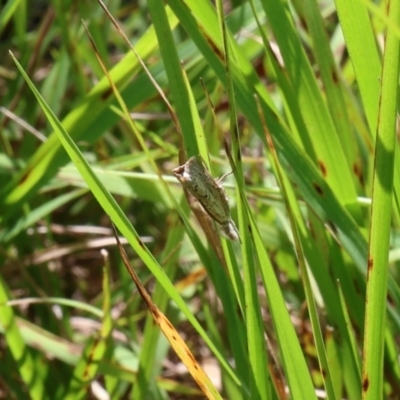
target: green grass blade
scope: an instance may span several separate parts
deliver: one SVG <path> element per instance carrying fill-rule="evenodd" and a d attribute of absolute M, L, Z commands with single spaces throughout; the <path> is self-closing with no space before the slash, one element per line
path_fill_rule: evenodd
<path fill-rule="evenodd" d="M 380 83 L 378 78 L 381 74 L 381 63 L 376 40 L 372 28 L 368 10 L 362 2 L 357 0 L 336 0 L 335 2 L 340 22 L 346 42 L 347 48 L 349 52 L 357 81 L 359 86 L 365 112 L 371 132 L 375 131 L 377 124 L 377 119 L 378 101 L 380 94 Z M 368 63 L 364 62 L 368 59 Z"/>
<path fill-rule="evenodd" d="M 347 167 L 354 176 L 354 180 L 360 180 L 361 162 L 353 135 L 348 133 L 353 131 L 350 122 L 349 115 L 344 97 L 347 93 L 343 79 L 335 63 L 330 44 L 324 28 L 324 22 L 318 4 L 315 0 L 308 0 L 303 3 L 304 7 L 304 13 L 313 45 L 313 50 L 317 60 L 326 95 L 327 104 L 328 106 L 345 154 L 348 162 Z"/>
<path fill-rule="evenodd" d="M 16 364 L 17 368 L 29 395 L 33 399 L 38 400 L 46 398 L 44 383 L 43 378 L 39 372 L 38 366 L 29 349 L 26 345 L 21 335 L 12 307 L 5 305 L 9 298 L 7 287 L 1 276 L 0 277 L 0 321 L 9 350 Z"/>
<path fill-rule="evenodd" d="M 317 351 L 321 373 L 322 374 L 328 399 L 337 399 L 333 385 L 332 378 L 329 366 L 317 312 L 314 296 L 312 290 L 309 276 L 300 235 L 293 209 L 297 211 L 297 207 L 289 201 L 295 199 L 293 193 L 288 193 L 292 191 L 287 179 L 283 174 L 280 167 L 275 149 L 273 144 L 271 135 L 266 131 L 267 138 L 270 148 L 278 179 L 279 184 L 288 210 L 290 223 L 293 235 L 295 248 L 300 269 L 300 273 L 303 281 L 303 286 L 305 291 L 315 344 Z"/>
<path fill-rule="evenodd" d="M 260 235 L 253 219 L 250 219 L 251 226 L 254 236 L 255 246 L 259 259 L 260 267 L 264 285 L 268 299 L 268 303 L 271 313 L 277 337 L 284 369 L 292 398 L 301 400 L 302 399 L 307 400 L 316 399 L 314 389 L 305 359 L 292 323 L 285 304 L 283 296 L 268 256 L 265 250 L 262 239 Z"/>
<path fill-rule="evenodd" d="M 64 397 L 66 400 L 81 399 L 87 398 L 88 387 L 98 374 L 100 363 L 106 357 L 106 353 L 111 351 L 111 344 L 109 338 L 112 331 L 110 281 L 110 268 L 107 254 L 104 250 L 102 253 L 105 263 L 103 267 L 103 298 L 102 313 L 103 319 L 101 328 L 98 337 L 89 340 L 72 374 L 69 387 Z"/>
<path fill-rule="evenodd" d="M 22 231 L 26 229 L 42 218 L 48 215 L 53 211 L 86 192 L 86 190 L 82 190 L 80 189 L 61 195 L 54 199 L 30 212 L 27 216 L 23 216 L 19 219 L 17 221 L 11 229 L 6 228 L 0 231 L 0 242 L 6 242 L 12 239 Z"/>
<path fill-rule="evenodd" d="M 185 315 L 209 346 L 224 367 L 232 376 L 238 382 L 239 382 L 232 368 L 220 354 L 204 330 L 190 311 L 187 305 L 177 291 L 151 253 L 141 240 L 139 236 L 115 200 L 103 186 L 98 178 L 94 173 L 74 142 L 54 115 L 45 102 L 16 59 L 13 57 L 14 61 L 22 75 L 23 75 L 44 111 L 68 154 L 84 178 L 93 194 L 113 222 L 128 241 L 134 250 L 147 266 Z"/>
<path fill-rule="evenodd" d="M 171 30 L 165 10 L 163 1 L 158 0 L 148 0 L 148 4 L 157 36 L 159 45 L 169 82 L 170 87 L 182 133 L 185 139 L 184 143 L 188 158 L 191 156 L 199 154 L 198 148 L 196 146 L 197 142 L 190 140 L 195 136 L 194 131 L 193 121 L 190 117 L 191 114 L 189 98 L 181 69 L 178 54 L 172 36 Z"/>
<path fill-rule="evenodd" d="M 7 217 L 11 217 L 12 213 L 19 212 L 22 204 L 37 192 L 37 190 L 53 176 L 58 167 L 66 163 L 67 159 L 63 153 L 55 131 L 48 139 L 34 154 L 23 169 L 15 175 L 10 183 L 1 189 L 0 201 L 1 209 L 8 208 Z M 95 129 L 94 125 L 103 126 L 116 117 L 110 117 L 113 113 L 107 113 L 108 107 L 113 100 L 112 91 L 108 81 L 105 76 L 90 92 L 84 99 L 63 121 L 63 126 L 71 133 L 75 140 L 86 138 L 93 132 L 103 133 L 101 129 Z M 121 89 L 126 87 L 131 78 L 137 74 L 141 67 L 134 55 L 129 53 L 111 72 L 114 83 Z M 137 44 L 136 50 L 142 59 L 146 59 L 155 49 L 157 45 L 154 29 L 150 28 Z M 141 93 L 135 88 L 133 93 L 125 93 L 126 97 L 131 100 Z M 171 20 L 171 26 L 175 25 L 177 21 L 169 11 L 168 15 Z M 143 89 L 143 83 L 138 81 L 139 85 Z"/>
<path fill-rule="evenodd" d="M 259 80 L 253 71 L 248 71 L 248 62 L 243 55 L 240 59 L 240 66 L 233 64 L 231 69 L 233 76 L 237 104 L 258 134 L 263 138 L 263 129 L 257 111 L 257 107 L 254 97 L 254 90 L 259 91 L 260 101 L 264 111 L 269 130 L 273 135 L 281 165 L 298 187 L 305 200 L 325 224 L 333 225 L 338 238 L 360 269 L 365 271 L 365 262 L 367 254 L 367 244 L 351 216 L 347 213 L 321 175 L 305 153 L 301 151 L 287 131 L 279 116 L 270 107 L 269 95 L 261 85 L 254 86 Z M 198 4 L 189 3 L 192 7 L 192 14 L 179 2 L 171 0 L 170 5 L 182 24 L 189 33 L 220 80 L 224 82 L 225 70 L 221 61 L 212 49 L 220 46 L 217 40 L 218 34 L 209 23 L 214 19 L 207 7 L 197 10 Z M 204 27 L 200 30 L 192 15 L 197 12 L 196 16 Z M 240 49 L 236 48 L 235 54 L 237 58 L 240 54 Z M 245 68 L 246 75 L 240 70 Z M 212 42 L 213 48 L 208 44 Z"/>
<path fill-rule="evenodd" d="M 367 294 L 364 345 L 362 386 L 363 390 L 363 399 L 369 400 L 381 398 L 383 394 L 383 354 L 386 308 L 389 246 L 393 189 L 394 164 L 396 140 L 396 126 L 398 91 L 398 80 L 400 69 L 400 49 L 398 36 L 388 28 L 386 39 L 383 66 L 378 124 L 376 143 L 374 172 L 373 179 L 372 204 L 368 264 Z M 388 10 L 390 18 L 400 25 L 400 2 L 391 2 Z"/>
<path fill-rule="evenodd" d="M 354 183 L 349 171 L 344 152 L 331 116 L 319 89 L 318 84 L 300 41 L 291 18 L 286 11 L 287 4 L 281 1 L 262 1 L 267 16 L 275 16 L 269 19 L 272 28 L 285 64 L 286 70 L 292 84 L 297 102 L 301 105 L 300 109 L 309 135 L 309 142 L 314 146 L 317 158 L 316 162 L 321 172 L 342 203 L 353 213 L 356 219 L 360 217 L 358 204 L 356 202 L 356 193 Z M 335 147 L 335 152 L 330 151 Z"/>
<path fill-rule="evenodd" d="M 250 236 L 246 232 L 243 236 L 241 246 L 243 261 L 243 267 L 245 303 L 245 313 L 247 336 L 247 342 L 249 357 L 249 383 L 251 396 L 255 399 L 270 399 L 272 390 L 267 365 L 266 349 L 263 324 L 260 305 L 257 288 L 256 269 L 256 258 L 254 254 Z M 232 151 L 232 155 L 228 154 L 235 177 L 237 187 L 236 192 L 239 220 L 239 226 L 242 227 L 241 232 L 245 231 L 244 227 L 248 227 L 249 223 L 246 211 L 246 205 L 244 201 L 244 195 L 245 187 L 241 159 L 237 111 L 237 107 L 236 103 L 231 71 L 231 60 L 235 56 L 231 53 L 232 49 L 229 44 L 222 2 L 217 0 L 217 12 L 223 47 L 224 60 L 226 75 L 226 86 L 228 94 L 230 113 L 230 128 L 231 134 L 229 139 L 232 143 L 232 149 L 226 149 L 228 152 Z"/>

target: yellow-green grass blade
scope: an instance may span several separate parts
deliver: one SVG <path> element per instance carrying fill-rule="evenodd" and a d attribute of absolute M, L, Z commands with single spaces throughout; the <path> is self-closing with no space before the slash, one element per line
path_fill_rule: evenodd
<path fill-rule="evenodd" d="M 336 7 L 340 23 L 351 60 L 360 94 L 364 112 L 369 128 L 369 133 L 374 141 L 378 122 L 378 118 L 379 102 L 381 90 L 381 83 L 380 79 L 382 68 L 381 55 L 371 19 L 371 14 L 377 13 L 370 3 L 356 0 L 335 0 Z M 400 217 L 400 179 L 399 175 L 400 169 L 400 157 L 396 157 L 395 160 L 394 190 L 395 194 L 395 209 L 397 221 Z M 395 31 L 396 24 L 392 18 L 389 18 L 388 27 Z M 369 160 L 372 164 L 373 159 Z M 371 9 L 369 13 L 368 8 Z"/>
<path fill-rule="evenodd" d="M 0 34 L 6 26 L 9 21 L 13 16 L 14 15 L 16 15 L 16 12 L 20 6 L 23 2 L 19 0 L 11 0 L 4 4 L 0 13 Z"/>
<path fill-rule="evenodd" d="M 306 362 L 290 317 L 287 310 L 283 296 L 273 269 L 259 233 L 253 217 L 250 214 L 250 221 L 253 234 L 255 247 L 259 260 L 260 267 L 264 288 L 267 295 L 269 308 L 270 309 L 279 347 L 284 370 L 292 398 L 308 400 L 316 398 L 312 381 Z"/>
<path fill-rule="evenodd" d="M 380 398 L 383 394 L 383 384 L 384 336 L 386 321 L 386 309 L 388 266 L 390 231 L 392 212 L 393 184 L 396 141 L 396 127 L 398 92 L 398 81 L 400 69 L 400 42 L 395 32 L 388 28 L 386 35 L 381 86 L 373 179 L 371 220 L 369 245 L 366 308 L 364 333 L 362 391 L 362 399 L 369 400 Z M 400 2 L 390 2 L 388 11 L 389 16 L 396 24 L 400 26 Z"/>
<path fill-rule="evenodd" d="M 108 255 L 105 250 L 102 253 L 104 259 L 102 291 L 102 323 L 98 337 L 89 340 L 80 358 L 73 371 L 69 386 L 64 398 L 69 400 L 76 399 L 82 399 L 87 397 L 88 387 L 97 375 L 99 370 L 101 360 L 105 359 L 107 353 L 111 354 L 112 348 L 109 338 L 112 331 L 111 304 L 110 266 L 108 259 Z"/>
<path fill-rule="evenodd" d="M 393 20 L 371 3 L 363 1 L 353 0 L 349 1 L 337 0 L 335 1 L 340 23 L 351 60 L 351 64 L 354 69 L 354 78 L 357 82 L 360 91 L 362 103 L 365 115 L 369 128 L 369 134 L 375 141 L 375 132 L 377 128 L 378 114 L 378 104 L 381 88 L 381 83 L 379 79 L 382 68 L 381 61 L 382 57 L 379 49 L 379 45 L 374 32 L 378 28 L 373 26 L 372 15 L 378 16 L 384 22 L 384 26 L 398 33 L 398 28 Z M 399 221 L 400 215 L 400 179 L 399 175 L 400 167 L 400 157 L 395 157 L 395 177 L 394 182 L 395 202 L 395 216 Z M 370 187 L 370 176 L 368 181 L 368 190 Z M 371 151 L 370 163 L 373 163 Z M 367 64 L 364 60 L 368 60 Z"/>
<path fill-rule="evenodd" d="M 303 2 L 304 15 L 313 45 L 313 49 L 318 65 L 326 94 L 326 100 L 328 106 L 345 154 L 348 162 L 348 168 L 353 175 L 353 179 L 359 183 L 361 168 L 361 162 L 359 152 L 357 148 L 352 125 L 350 123 L 349 115 L 344 97 L 347 93 L 343 79 L 335 63 L 330 44 L 328 40 L 320 10 L 316 1 L 312 0 L 308 0 Z"/>
<path fill-rule="evenodd" d="M 371 134 L 376 131 L 378 114 L 378 103 L 381 89 L 379 79 L 381 75 L 381 62 L 376 40 L 372 27 L 370 18 L 366 7 L 361 1 L 355 0 L 336 0 L 335 3 L 340 23 L 355 73 L 356 80 L 359 86 L 365 114 L 368 122 Z"/>
<path fill-rule="evenodd" d="M 14 360 L 16 366 L 28 393 L 31 398 L 39 400 L 45 398 L 45 390 L 43 377 L 40 370 L 40 363 L 38 363 L 32 355 L 31 351 L 26 345 L 18 327 L 16 317 L 11 306 L 6 305 L 6 303 L 10 298 L 7 286 L 0 275 L 0 323 L 9 350 Z"/>
<path fill-rule="evenodd" d="M 343 342 L 344 346 L 341 346 L 342 342 L 338 341 L 339 354 L 340 358 L 344 385 L 350 399 L 360 399 L 361 385 L 361 356 L 355 340 L 353 327 L 349 316 L 347 312 L 347 307 L 339 282 L 338 285 L 340 296 L 340 304 L 346 319 L 347 334 L 342 336 L 350 338 L 347 342 Z"/>

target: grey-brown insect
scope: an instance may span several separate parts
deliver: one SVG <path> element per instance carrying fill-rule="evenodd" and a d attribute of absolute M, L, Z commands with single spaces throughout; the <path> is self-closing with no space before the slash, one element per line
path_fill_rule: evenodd
<path fill-rule="evenodd" d="M 199 155 L 192 157 L 183 165 L 176 168 L 172 171 L 183 187 L 187 189 L 200 203 L 208 214 L 217 224 L 221 235 L 233 241 L 240 240 L 239 233 L 234 222 L 231 217 L 228 199 L 224 189 L 220 184 L 225 177 L 231 173 L 225 174 L 220 179 L 214 179 L 209 172 L 202 157 Z"/>

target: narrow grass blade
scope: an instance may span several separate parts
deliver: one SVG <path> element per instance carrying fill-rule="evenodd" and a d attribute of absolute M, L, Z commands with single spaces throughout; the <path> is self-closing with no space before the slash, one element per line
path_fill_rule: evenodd
<path fill-rule="evenodd" d="M 76 145 L 47 105 L 14 56 L 14 61 L 31 88 L 46 115 L 56 132 L 61 142 L 70 157 L 87 183 L 90 189 L 100 204 L 128 241 L 138 255 L 152 272 L 155 277 L 169 294 L 202 337 L 227 371 L 238 384 L 240 383 L 232 368 L 221 355 L 201 326 L 191 312 L 154 257 L 142 241 L 137 233 L 115 200 L 103 186 L 98 178 L 93 172 Z"/>
<path fill-rule="evenodd" d="M 103 302 L 102 309 L 103 319 L 101 328 L 98 337 L 90 339 L 86 345 L 84 350 L 73 372 L 67 392 L 63 397 L 68 400 L 79 399 L 83 399 L 87 397 L 90 385 L 97 375 L 99 370 L 100 363 L 106 356 L 106 352 L 110 352 L 111 348 L 111 344 L 109 338 L 112 331 L 111 308 L 110 269 L 107 251 L 103 250 L 104 263 L 103 270 Z"/>
<path fill-rule="evenodd" d="M 400 69 L 400 48 L 399 39 L 395 33 L 389 28 L 386 33 L 385 50 L 383 65 L 376 146 L 373 179 L 371 219 L 369 246 L 366 308 L 364 345 L 363 350 L 363 375 L 362 379 L 363 399 L 368 400 L 381 398 L 383 394 L 383 382 L 384 336 L 386 320 L 386 307 L 389 247 L 393 188 L 394 167 L 396 143 L 396 127 L 398 92 L 398 81 Z M 398 26 L 400 23 L 400 1 L 389 2 L 389 16 Z"/>
<path fill-rule="evenodd" d="M 197 362 L 182 338 L 160 309 L 155 305 L 150 296 L 140 281 L 136 273 L 130 264 L 124 249 L 120 243 L 116 230 L 115 232 L 115 236 L 117 240 L 121 256 L 126 267 L 139 292 L 154 320 L 158 324 L 174 350 L 188 369 L 194 379 L 208 399 L 222 399 L 212 383 L 201 367 Z"/>
<path fill-rule="evenodd" d="M 44 381 L 39 371 L 38 365 L 32 355 L 30 350 L 26 345 L 21 335 L 12 307 L 6 305 L 6 303 L 9 299 L 8 288 L 0 275 L 0 321 L 9 350 L 12 355 L 24 384 L 26 387 L 30 397 L 35 400 L 39 400 L 45 398 L 45 392 Z"/>

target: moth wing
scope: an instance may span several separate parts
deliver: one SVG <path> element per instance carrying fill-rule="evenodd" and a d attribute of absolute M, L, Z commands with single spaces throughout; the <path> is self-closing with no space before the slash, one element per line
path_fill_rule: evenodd
<path fill-rule="evenodd" d="M 241 241 L 238 230 L 233 220 L 230 218 L 229 222 L 227 224 L 218 226 L 220 232 L 222 236 L 233 241 Z"/>
<path fill-rule="evenodd" d="M 225 224 L 230 218 L 230 210 L 228 202 L 225 193 L 222 188 L 214 186 L 210 187 L 210 194 L 207 200 L 203 198 L 199 200 L 203 207 L 210 216 L 212 218 L 217 222 L 221 224 Z"/>

